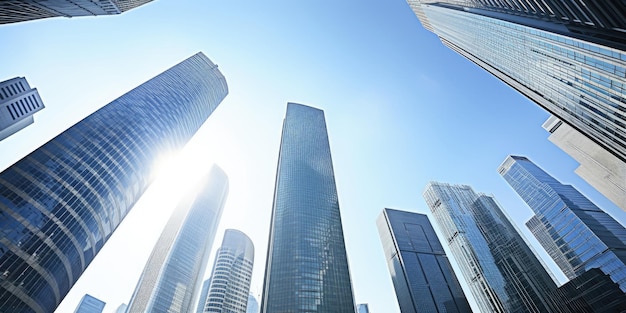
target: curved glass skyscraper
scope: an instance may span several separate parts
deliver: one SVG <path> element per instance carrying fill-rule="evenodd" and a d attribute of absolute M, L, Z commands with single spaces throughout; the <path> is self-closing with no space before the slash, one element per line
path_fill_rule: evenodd
<path fill-rule="evenodd" d="M 210 172 L 181 201 L 173 213 L 155 246 L 141 276 L 128 306 L 127 313 L 140 313 L 149 312 L 154 313 L 191 312 L 197 300 L 207 263 L 228 192 L 228 179 L 225 173 L 217 166 L 213 166 Z"/>
<path fill-rule="evenodd" d="M 276 181 L 264 286 L 261 304 L 261 313 L 297 312 L 302 313 L 354 313 L 355 309 L 343 235 L 340 213 L 324 113 L 322 110 L 289 102 L 284 122 L 280 148 Z"/>
<path fill-rule="evenodd" d="M 154 161 L 163 151 L 181 148 L 193 135 L 219 104 L 228 92 L 225 79 L 214 64 L 202 53 L 198 53 L 143 84 L 101 108 L 0 173 L 0 312 L 51 313 L 61 301 L 151 182 L 151 172 Z"/>
<path fill-rule="evenodd" d="M 252 242 L 249 237 L 239 230 L 231 229 L 226 229 L 224 237 L 221 246 L 217 252 L 211 275 L 211 281 L 206 298 L 206 302 L 198 304 L 204 306 L 204 312 L 223 313 L 246 313 L 247 306 L 249 298 L 249 293 L 254 261 L 254 247 Z"/>

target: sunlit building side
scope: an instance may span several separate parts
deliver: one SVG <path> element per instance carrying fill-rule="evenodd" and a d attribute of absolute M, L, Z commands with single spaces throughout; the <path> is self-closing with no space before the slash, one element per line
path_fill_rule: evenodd
<path fill-rule="evenodd" d="M 611 277 L 612 281 L 618 284 L 622 290 L 626 292 L 626 228 L 588 199 L 572 186 L 563 184 L 525 157 L 521 156 L 508 156 L 498 168 L 499 173 L 532 210 L 535 214 L 526 224 L 539 242 L 568 278 L 573 279 L 594 268 L 598 268 Z"/>
<path fill-rule="evenodd" d="M 261 313 L 300 312 L 305 313 L 355 313 L 355 306 L 347 259 L 337 193 L 324 112 L 318 109 L 295 103 L 288 103 L 286 116 L 284 120 L 279 155 L 264 283 L 261 304 Z"/>
<path fill-rule="evenodd" d="M 209 287 L 211 282 L 211 277 L 203 282 L 195 312 L 198 313 L 202 313 L 204 310 L 204 305 L 205 305 Z"/>
<path fill-rule="evenodd" d="M 203 53 L 198 53 L 127 93 L 93 113 L 0 173 L 0 312 L 25 313 L 47 313 L 55 309 L 154 178 L 154 166 L 160 155 L 181 149 L 217 107 L 228 92 L 226 81 L 215 65 Z"/>
<path fill-rule="evenodd" d="M 226 229 L 222 243 L 216 254 L 215 260 L 211 274 L 211 280 L 204 305 L 204 313 L 246 313 L 247 306 L 254 261 L 254 247 L 250 238 L 241 231 L 233 229 Z"/>
<path fill-rule="evenodd" d="M 542 124 L 544 129 L 550 132 L 549 140 L 577 161 L 580 165 L 575 171 L 579 176 L 623 210 L 626 211 L 626 163 L 613 155 L 569 125 L 565 124 L 556 117 L 552 116 Z"/>
<path fill-rule="evenodd" d="M 195 188 L 191 188 L 177 206 L 160 236 L 147 262 L 128 306 L 127 313 L 141 313 L 146 312 L 157 313 L 180 312 L 191 312 L 197 302 L 211 249 L 229 190 L 228 178 L 221 168 L 214 165 L 206 176 L 200 180 Z"/>
<path fill-rule="evenodd" d="M 486 312 L 553 312 L 558 307 L 549 296 L 557 287 L 552 277 L 505 214 L 492 196 L 474 192 L 470 186 L 434 182 L 430 182 L 424 192 L 424 197 L 444 237 L 442 241 L 447 242 L 453 256 L 481 311 Z"/>
<path fill-rule="evenodd" d="M 402 313 L 418 313 L 422 312 L 445 313 L 470 313 L 471 309 L 459 282 L 453 270 L 434 229 L 426 215 L 410 212 L 385 208 L 377 220 L 378 229 L 400 309 Z M 366 303 L 364 312 L 368 312 Z"/>
<path fill-rule="evenodd" d="M 622 1 L 557 0 L 536 1 L 524 0 L 516 1 L 442 0 L 407 0 L 424 27 L 437 35 L 445 45 L 481 67 L 516 90 L 620 159 L 626 162 L 626 4 Z"/>
<path fill-rule="evenodd" d="M 249 294 L 247 307 L 246 312 L 247 313 L 259 313 L 259 305 L 257 299 L 251 294 Z"/>
<path fill-rule="evenodd" d="M 152 1 L 153 0 L 100 0 L 96 1 L 86 0 L 4 0 L 0 2 L 0 24 L 12 23 L 54 17 L 70 17 L 90 16 L 119 14 Z"/>

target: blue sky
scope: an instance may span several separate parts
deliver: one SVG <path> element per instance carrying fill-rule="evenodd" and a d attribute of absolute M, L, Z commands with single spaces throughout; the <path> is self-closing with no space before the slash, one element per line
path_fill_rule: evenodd
<path fill-rule="evenodd" d="M 563 182 L 572 184 L 623 223 L 626 215 L 574 174 L 576 163 L 547 140 L 548 134 L 541 127 L 548 114 L 482 69 L 443 46 L 435 35 L 425 30 L 404 0 L 284 1 L 158 0 L 120 15 L 66 19 L 58 18 L 0 26 L 1 58 L 0 80 L 24 75 L 39 92 L 47 108 L 35 115 L 35 124 L 0 143 L 0 168 L 5 168 L 90 113 L 171 66 L 201 50 L 218 65 L 228 81 L 230 94 L 181 154 L 162 158 L 170 161 L 159 179 L 130 213 L 56 312 L 73 312 L 83 294 L 89 293 L 107 302 L 105 313 L 128 301 L 154 243 L 177 202 L 183 187 L 194 180 L 199 168 L 207 168 L 215 161 L 230 175 L 231 191 L 213 249 L 218 248 L 224 228 L 238 228 L 254 240 L 256 255 L 252 291 L 257 297 L 261 292 L 280 132 L 288 100 L 325 109 L 356 303 L 369 303 L 373 313 L 395 313 L 399 310 L 374 222 L 384 207 L 427 213 L 422 191 L 429 180 L 472 185 L 476 191 L 493 194 L 538 251 L 542 250 L 523 225 L 532 212 L 495 171 L 508 154 L 525 155 Z M 542 254 L 563 283 L 563 274 Z"/>

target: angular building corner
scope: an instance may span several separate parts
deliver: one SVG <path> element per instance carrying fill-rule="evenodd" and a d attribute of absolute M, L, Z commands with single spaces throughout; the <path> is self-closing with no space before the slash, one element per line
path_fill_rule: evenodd
<path fill-rule="evenodd" d="M 83 0 L 62 0 L 30 1 L 17 0 L 13 1 L 0 1 L 0 24 L 14 23 L 53 17 L 73 17 L 86 16 L 109 15 L 119 14 L 152 1 L 153 0 L 101 0 L 97 1 Z"/>
<path fill-rule="evenodd" d="M 31 88 L 27 81 L 24 77 L 17 77 L 1 82 L 0 83 L 0 141 L 12 135 L 30 125 L 34 123 L 33 115 L 45 107 L 36 88 Z"/>
<path fill-rule="evenodd" d="M 216 254 L 211 275 L 210 281 L 204 301 L 198 303 L 198 311 L 203 312 L 246 313 L 249 300 L 249 293 L 253 270 L 254 260 L 254 246 L 252 240 L 244 233 L 235 229 L 226 229 L 222 243 Z"/>
<path fill-rule="evenodd" d="M 535 214 L 526 224 L 539 242 L 564 273 L 568 279 L 573 279 L 594 268 L 598 268 L 618 284 L 622 291 L 626 291 L 626 228 L 588 199 L 572 186 L 563 184 L 525 157 L 512 155 L 507 157 L 499 167 L 498 172 Z"/>
<path fill-rule="evenodd" d="M 262 298 L 261 305 L 261 313 L 298 312 L 337 313 L 355 313 L 355 306 L 346 252 L 330 148 L 324 114 L 322 110 L 295 103 L 288 103 L 286 116 L 284 120 L 278 162 Z"/>
<path fill-rule="evenodd" d="M 427 216 L 422 214 L 385 208 L 377 220 L 378 229 L 401 313 L 435 312 L 448 313 L 468 313 L 472 311 L 459 282 L 454 272 L 439 240 Z M 364 312 L 369 312 L 366 304 Z"/>
<path fill-rule="evenodd" d="M 564 123 L 554 116 L 550 116 L 542 125 L 544 129 L 550 133 L 549 140 L 579 163 L 579 167 L 574 172 L 624 211 L 626 211 L 626 163 L 613 155 L 596 143 L 588 138 L 572 127 Z"/>
<path fill-rule="evenodd" d="M 558 312 L 558 305 L 550 296 L 557 288 L 552 276 L 508 218 L 493 197 L 481 193 L 477 193 L 468 185 L 454 185 L 437 182 L 430 182 L 424 192 L 424 197 L 444 237 L 443 241 L 447 243 L 481 311 L 488 312 Z"/>
<path fill-rule="evenodd" d="M 214 165 L 195 187 L 189 191 L 179 203 L 158 240 L 149 258 L 128 306 L 127 313 L 160 312 L 190 312 L 196 303 L 201 287 L 202 281 L 217 229 L 229 189 L 228 178 L 221 168 Z"/>
<path fill-rule="evenodd" d="M 82 120 L 0 173 L 0 270 L 1 275 L 0 294 L 0 312 L 47 313 L 55 309 L 151 182 L 154 162 L 163 151 L 181 148 L 195 133 L 221 102 L 228 92 L 225 79 L 215 64 L 199 52 L 123 95 Z"/>

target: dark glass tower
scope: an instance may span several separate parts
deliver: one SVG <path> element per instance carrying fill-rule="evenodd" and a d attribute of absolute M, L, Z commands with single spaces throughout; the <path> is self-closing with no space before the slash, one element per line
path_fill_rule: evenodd
<path fill-rule="evenodd" d="M 439 240 L 427 216 L 423 214 L 401 211 L 385 208 L 378 219 L 377 224 L 399 305 L 402 313 L 418 313 L 422 312 L 443 313 L 468 313 L 472 311 Z M 365 312 L 369 312 L 365 304 Z"/>
<path fill-rule="evenodd" d="M 204 54 L 198 53 L 120 97 L 87 117 L 0 173 L 0 272 L 2 276 L 0 286 L 0 312 L 27 313 L 39 313 L 52 312 L 61 301 L 151 182 L 152 165 L 161 152 L 181 148 L 194 134 L 227 94 L 226 81 L 215 65 Z"/>
<path fill-rule="evenodd" d="M 145 312 L 158 313 L 181 312 L 191 312 L 197 300 L 201 287 L 201 283 L 224 206 L 228 193 L 228 179 L 225 173 L 217 166 L 213 166 L 209 173 L 181 201 L 172 215 L 156 244 L 140 278 L 136 288 L 128 306 L 127 313 L 141 313 Z"/>
<path fill-rule="evenodd" d="M 524 156 L 508 156 L 498 170 L 502 176 L 536 214 L 526 224 L 537 239 L 569 279 L 573 279 L 593 268 L 599 268 L 621 287 L 622 291 L 626 291 L 626 229 L 608 214 L 603 211 L 570 185 L 563 185 Z"/>
<path fill-rule="evenodd" d="M 481 310 L 485 312 L 553 312 L 557 308 L 548 295 L 557 288 L 553 278 L 503 212 L 493 197 L 474 192 L 470 186 L 431 182 L 426 187 L 424 197 L 448 244 L 457 263 Z"/>
<path fill-rule="evenodd" d="M 249 298 L 249 293 L 254 261 L 254 247 L 252 242 L 249 237 L 239 230 L 231 229 L 227 229 L 224 236 L 221 247 L 217 251 L 211 275 L 211 281 L 205 301 L 198 305 L 204 307 L 204 312 L 211 313 L 246 313 L 247 306 Z"/>
<path fill-rule="evenodd" d="M 626 3 L 622 1 L 558 0 L 533 1 L 529 0 L 495 1 L 467 0 L 407 0 L 425 28 L 435 33 L 445 45 L 489 72 L 592 140 L 620 159 L 626 162 L 626 74 Z"/>
<path fill-rule="evenodd" d="M 68 17 L 89 16 L 118 14 L 134 8 L 152 1 L 153 0 L 101 0 L 97 1 L 83 0 L 48 0 L 44 1 L 26 0 L 7 0 L 5 1 L 0 1 L 0 24 L 12 23 L 52 17 Z"/>
<path fill-rule="evenodd" d="M 355 309 L 343 235 L 340 213 L 326 125 L 323 110 L 288 102 L 286 117 L 284 121 L 279 156 L 264 284 L 261 306 L 261 313 L 299 312 L 304 313 L 354 313 Z"/>

